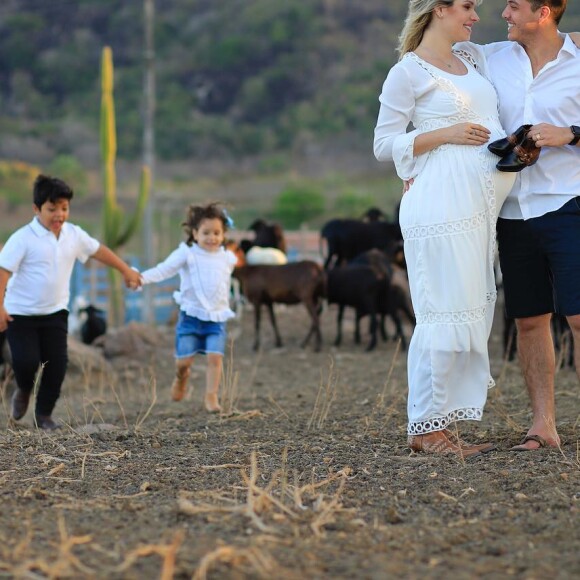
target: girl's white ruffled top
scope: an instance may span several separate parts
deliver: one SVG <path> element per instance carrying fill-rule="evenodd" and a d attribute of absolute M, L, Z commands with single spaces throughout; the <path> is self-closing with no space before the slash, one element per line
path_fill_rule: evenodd
<path fill-rule="evenodd" d="M 164 261 L 142 273 L 144 284 L 159 282 L 170 278 L 179 273 L 180 279 L 180 290 L 174 293 L 175 301 L 186 314 L 204 321 L 222 322 L 235 317 L 235 313 L 230 309 L 229 299 L 231 275 L 237 261 L 236 256 L 230 251 L 223 248 L 216 252 L 207 252 L 194 243 L 191 247 L 182 242 Z"/>

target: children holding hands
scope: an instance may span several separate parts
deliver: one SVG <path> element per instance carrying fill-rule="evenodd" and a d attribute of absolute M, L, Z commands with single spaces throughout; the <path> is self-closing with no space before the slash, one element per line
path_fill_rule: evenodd
<path fill-rule="evenodd" d="M 12 234 L 0 252 L 0 333 L 5 331 L 12 355 L 12 363 L 17 386 L 11 399 L 11 418 L 17 422 L 26 414 L 34 388 L 38 369 L 42 367 L 35 403 L 35 423 L 38 428 L 52 431 L 60 426 L 52 417 L 66 373 L 68 358 L 67 340 L 70 291 L 70 280 L 76 259 L 83 263 L 91 257 L 117 270 L 123 275 L 127 287 L 136 289 L 145 284 L 163 281 L 180 273 L 180 290 L 173 295 L 180 309 L 175 338 L 176 375 L 171 390 L 173 400 L 182 400 L 186 393 L 190 368 L 196 354 L 206 354 L 208 359 L 204 405 L 208 413 L 221 411 L 218 395 L 226 343 L 226 321 L 235 316 L 229 305 L 231 275 L 237 261 L 236 256 L 223 245 L 230 218 L 217 203 L 189 206 L 184 227 L 187 237 L 163 262 L 141 274 L 77 225 L 68 222 L 73 191 L 65 182 L 57 178 L 39 175 L 33 186 L 33 207 L 35 215 L 32 221 Z"/>

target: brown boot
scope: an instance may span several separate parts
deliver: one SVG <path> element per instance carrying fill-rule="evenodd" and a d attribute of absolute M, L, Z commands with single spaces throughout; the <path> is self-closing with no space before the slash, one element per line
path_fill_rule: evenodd
<path fill-rule="evenodd" d="M 463 458 L 471 457 L 480 454 L 480 450 L 464 449 L 451 441 L 446 435 L 444 431 L 436 431 L 426 434 L 409 436 L 408 441 L 409 447 L 414 451 L 429 454 L 454 455 Z"/>
<path fill-rule="evenodd" d="M 496 168 L 500 171 L 507 172 L 519 172 L 524 168 L 535 164 L 539 157 L 541 148 L 537 146 L 533 139 L 527 130 L 523 135 L 522 139 L 515 145 L 512 151 L 508 153 L 496 164 Z"/>
<path fill-rule="evenodd" d="M 522 142 L 524 138 L 529 132 L 532 125 L 529 124 L 521 126 L 512 134 L 501 139 L 495 141 L 487 145 L 488 150 L 502 158 L 512 151 L 517 144 Z"/>
<path fill-rule="evenodd" d="M 26 414 L 31 396 L 31 392 L 26 392 L 20 389 L 21 388 L 16 388 L 13 394 L 11 402 L 11 417 L 15 420 L 19 420 Z"/>
<path fill-rule="evenodd" d="M 458 445 L 464 450 L 476 450 L 482 453 L 486 453 L 498 449 L 493 443 L 471 444 L 459 438 L 457 434 L 451 430 L 447 429 L 443 431 L 450 441 L 456 445 Z"/>
<path fill-rule="evenodd" d="M 190 368 L 183 366 L 177 366 L 175 379 L 172 384 L 171 390 L 171 394 L 172 400 L 177 401 L 181 401 L 185 396 L 187 392 L 188 381 L 190 374 Z"/>

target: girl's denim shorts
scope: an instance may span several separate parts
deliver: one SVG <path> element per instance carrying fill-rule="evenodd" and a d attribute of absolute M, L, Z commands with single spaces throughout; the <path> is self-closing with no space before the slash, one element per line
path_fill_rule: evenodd
<path fill-rule="evenodd" d="M 198 354 L 219 354 L 224 355 L 226 343 L 226 322 L 218 322 L 204 321 L 194 317 L 188 316 L 185 312 L 180 311 L 179 318 L 176 327 L 175 352 L 176 358 L 186 358 Z"/>

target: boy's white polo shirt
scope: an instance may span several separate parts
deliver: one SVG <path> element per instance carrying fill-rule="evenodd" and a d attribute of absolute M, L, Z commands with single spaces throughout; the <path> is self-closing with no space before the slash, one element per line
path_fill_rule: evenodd
<path fill-rule="evenodd" d="M 83 263 L 99 249 L 100 243 L 78 226 L 65 222 L 58 239 L 35 218 L 30 223 L 16 231 L 8 240 L 0 253 L 0 267 L 13 273 L 8 283 L 4 303 L 6 311 L 12 315 L 46 315 L 68 308 L 72 270 L 77 259 Z"/>

